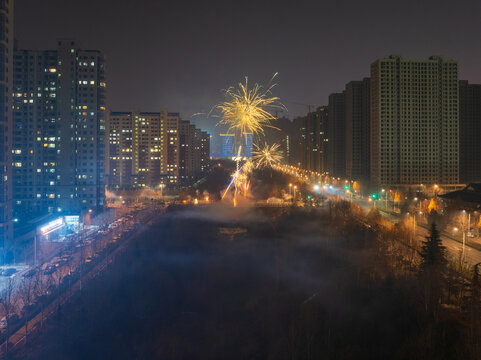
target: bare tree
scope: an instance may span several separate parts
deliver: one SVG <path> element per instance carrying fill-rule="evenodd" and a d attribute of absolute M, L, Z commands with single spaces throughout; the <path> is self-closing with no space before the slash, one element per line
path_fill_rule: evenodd
<path fill-rule="evenodd" d="M 15 278 L 9 277 L 5 286 L 0 293 L 0 300 L 5 312 L 5 316 L 7 324 L 6 327 L 5 353 L 8 357 L 8 344 L 10 333 L 10 317 L 16 310 L 17 303 L 17 299 L 14 295 L 15 285 Z"/>
<path fill-rule="evenodd" d="M 55 285 L 57 292 L 57 312 L 61 311 L 60 310 L 60 303 L 61 305 L 60 299 L 61 281 L 63 277 L 61 271 L 61 269 L 58 269 L 49 276 L 52 280 Z"/>
<path fill-rule="evenodd" d="M 42 274 L 41 271 L 37 271 L 37 272 L 34 278 L 35 285 L 34 288 L 34 296 L 40 300 L 41 310 L 41 327 L 43 327 L 44 317 L 44 312 L 45 308 L 46 298 L 48 295 L 48 290 L 50 285 L 47 280 Z"/>
<path fill-rule="evenodd" d="M 33 304 L 35 297 L 35 291 L 36 283 L 35 278 L 29 277 L 31 278 L 25 278 L 21 283 L 18 290 L 20 298 L 21 298 L 23 305 L 22 311 L 24 316 L 25 324 L 25 343 L 27 346 L 28 340 L 28 326 L 30 314 L 31 307 Z"/>

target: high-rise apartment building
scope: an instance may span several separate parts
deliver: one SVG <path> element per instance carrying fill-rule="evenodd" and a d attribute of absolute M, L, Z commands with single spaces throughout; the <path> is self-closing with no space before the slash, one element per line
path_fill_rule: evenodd
<path fill-rule="evenodd" d="M 264 134 L 259 134 L 259 144 L 263 146 L 265 142 L 270 145 L 279 144 L 279 148 L 283 156 L 283 162 L 294 165 L 298 163 L 298 156 L 297 156 L 299 148 L 298 143 L 298 133 L 297 128 L 298 124 L 286 117 L 281 117 L 272 122 L 272 127 L 266 127 L 264 130 Z"/>
<path fill-rule="evenodd" d="M 48 51 L 16 50 L 14 61 L 13 105 L 13 172 L 14 210 L 16 218 L 22 219 L 54 212 L 79 213 L 89 210 L 101 211 L 104 204 L 104 163 L 105 121 L 105 62 L 103 54 L 98 50 L 82 50 L 74 40 L 59 40 L 57 50 Z"/>
<path fill-rule="evenodd" d="M 194 150 L 195 126 L 191 125 L 189 121 L 184 120 L 180 122 L 179 131 L 179 183 L 186 184 L 193 180 L 194 176 Z"/>
<path fill-rule="evenodd" d="M 174 185 L 179 183 L 179 150 L 180 146 L 179 135 L 179 129 L 181 120 L 179 113 L 167 113 L 167 124 L 166 128 L 167 136 L 167 161 L 164 163 L 166 167 L 161 169 L 163 174 L 167 174 L 167 178 L 168 184 Z"/>
<path fill-rule="evenodd" d="M 14 214 L 15 218 L 22 220 L 40 215 L 57 211 L 57 197 L 59 146 L 59 130 L 57 99 L 58 85 L 58 57 L 56 51 L 41 51 L 15 50 L 14 70 L 13 117 L 14 121 L 13 140 L 13 168 Z"/>
<path fill-rule="evenodd" d="M 328 140 L 327 153 L 327 171 L 331 176 L 340 177 L 346 177 L 346 134 L 345 97 L 345 92 L 341 93 L 334 93 L 329 96 L 328 115 L 328 121 L 327 136 Z"/>
<path fill-rule="evenodd" d="M 137 109 L 131 112 L 107 112 L 107 121 L 108 142 L 105 158 L 105 170 L 108 180 L 108 185 L 112 188 L 128 188 L 155 187 L 161 184 L 172 186 L 182 185 L 191 182 L 203 171 L 207 171 L 210 149 L 206 142 L 204 133 L 197 129 L 188 121 L 181 121 L 179 113 L 170 113 L 165 109 L 158 112 L 142 112 Z M 202 154 L 207 149 L 207 158 Z M 203 168 L 201 164 L 205 164 Z"/>
<path fill-rule="evenodd" d="M 140 116 L 139 111 L 129 112 L 113 112 L 107 111 L 106 117 L 107 129 L 107 141 L 105 155 L 105 172 L 107 185 L 111 187 L 134 187 L 137 182 L 139 162 L 138 155 L 135 155 L 135 162 L 133 153 L 134 145 L 134 129 L 138 132 L 133 120 L 133 116 Z M 138 141 L 138 134 L 135 140 Z M 134 148 L 138 149 L 137 144 Z M 158 145 L 160 147 L 160 140 Z M 154 150 L 153 152 L 159 153 Z"/>
<path fill-rule="evenodd" d="M 169 183 L 168 170 L 172 164 L 168 164 L 168 149 L 167 144 L 171 135 L 167 128 L 168 112 L 164 109 L 159 112 L 143 112 L 136 109 L 131 112 L 107 112 L 107 126 L 108 142 L 106 146 L 105 163 L 105 171 L 108 178 L 107 182 L 110 187 L 134 188 L 148 186 L 155 186 Z M 176 141 L 172 140 L 174 146 Z"/>
<path fill-rule="evenodd" d="M 459 86 L 459 159 L 460 183 L 467 184 L 474 182 L 481 182 L 481 85 L 475 84 L 469 84 L 468 81 L 460 81 Z"/>
<path fill-rule="evenodd" d="M 346 138 L 345 142 L 346 148 L 345 152 L 346 156 L 346 176 L 348 179 L 361 181 L 366 184 L 369 182 L 370 164 L 370 79 L 366 78 L 361 81 L 351 81 L 346 85 L 345 94 L 345 119 Z"/>
<path fill-rule="evenodd" d="M 197 148 L 197 144 L 196 147 L 196 152 L 197 150 L 200 157 L 200 171 L 203 175 L 204 174 L 210 169 L 210 142 L 211 138 L 210 134 L 204 131 L 200 131 L 200 143 L 198 151 Z"/>
<path fill-rule="evenodd" d="M 13 26 L 14 17 L 13 10 L 14 12 L 13 0 L 4 0 L 0 2 L 0 246 L 9 247 L 13 240 L 12 190 L 12 124 L 11 99 L 13 75 L 13 70 L 12 66 L 13 60 L 14 31 Z"/>
<path fill-rule="evenodd" d="M 179 161 L 179 177 L 181 185 L 188 185 L 205 174 L 209 168 L 210 152 L 210 135 L 207 133 L 197 128 L 188 121 L 182 121 L 180 126 Z"/>
<path fill-rule="evenodd" d="M 235 138 L 234 134 L 220 134 L 221 139 L 222 143 L 222 156 L 226 157 L 230 157 L 234 156 L 234 138 Z"/>
<path fill-rule="evenodd" d="M 252 157 L 253 145 L 253 134 L 251 133 L 247 133 L 242 139 L 242 154 L 247 157 Z"/>
<path fill-rule="evenodd" d="M 458 65 L 456 61 L 445 61 L 441 58 L 433 56 L 426 60 L 405 60 L 398 56 L 390 56 L 389 58 L 376 60 L 371 66 L 371 180 L 374 186 L 398 185 L 403 186 L 425 184 L 457 184 L 459 180 L 459 96 Z"/>
<path fill-rule="evenodd" d="M 318 107 L 316 111 L 308 113 L 306 116 L 295 119 L 298 126 L 298 133 L 299 137 L 298 142 L 299 147 L 298 151 L 299 157 L 299 164 L 301 168 L 308 170 L 319 172 L 325 172 L 326 151 L 327 139 L 326 129 L 328 118 L 328 106 Z"/>

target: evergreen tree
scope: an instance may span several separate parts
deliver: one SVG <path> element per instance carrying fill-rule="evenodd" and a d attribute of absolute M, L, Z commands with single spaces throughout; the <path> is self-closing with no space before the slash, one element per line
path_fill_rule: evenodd
<path fill-rule="evenodd" d="M 475 358 L 479 358 L 481 354 L 480 342 L 481 316 L 481 282 L 479 270 L 480 263 L 473 266 L 473 274 L 468 287 L 468 294 L 465 300 L 465 308 L 468 321 L 470 325 L 471 350 Z"/>
<path fill-rule="evenodd" d="M 437 308 L 442 296 L 446 281 L 447 265 L 447 261 L 445 255 L 446 250 L 442 243 L 440 236 L 435 223 L 431 224 L 430 234 L 423 243 L 420 255 L 422 259 L 421 266 L 421 275 L 424 286 L 424 297 L 426 310 L 434 319 L 436 316 Z"/>

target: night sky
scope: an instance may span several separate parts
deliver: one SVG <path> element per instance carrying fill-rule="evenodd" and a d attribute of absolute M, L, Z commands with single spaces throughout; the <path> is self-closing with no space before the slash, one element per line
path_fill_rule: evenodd
<path fill-rule="evenodd" d="M 292 116 L 307 113 L 307 107 L 293 103 L 320 105 L 326 104 L 328 94 L 342 90 L 346 82 L 368 76 L 371 63 L 377 58 L 399 53 L 408 58 L 425 58 L 433 54 L 460 61 L 460 78 L 481 84 L 480 1 L 422 1 L 418 0 L 380 1 L 314 1 L 310 4 L 302 1 L 284 2 L 236 1 L 86 0 L 16 0 L 16 36 L 21 48 L 55 48 L 57 38 L 70 37 L 79 40 L 83 48 L 100 49 L 108 56 L 108 100 L 110 109 L 118 111 L 139 107 L 144 111 L 157 111 L 163 107 L 180 112 L 184 119 L 191 119 L 201 127 L 211 131 L 216 120 L 207 120 L 204 116 L 190 117 L 196 113 L 206 113 L 222 99 L 221 90 L 241 80 L 247 75 L 252 82 L 266 83 L 275 72 L 279 72 L 275 94 L 280 96 Z"/>

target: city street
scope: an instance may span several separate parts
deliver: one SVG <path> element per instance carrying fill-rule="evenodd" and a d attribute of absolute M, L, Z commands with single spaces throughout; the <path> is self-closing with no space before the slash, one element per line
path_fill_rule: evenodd
<path fill-rule="evenodd" d="M 337 196 L 346 200 L 356 202 L 364 212 L 368 213 L 375 204 L 381 215 L 387 220 L 394 224 L 400 220 L 400 215 L 391 211 L 386 211 L 381 200 L 373 201 L 362 197 L 358 195 L 353 199 L 341 186 L 327 186 L 323 187 L 319 187 L 320 194 L 330 198 Z M 463 255 L 463 245 L 461 241 L 457 240 L 441 231 L 442 244 L 446 247 L 448 256 L 455 262 L 459 262 Z M 472 266 L 481 262 L 481 251 L 471 246 L 467 240 L 464 246 L 464 265 Z M 303 182 L 305 181 L 314 193 L 314 186 L 319 184 L 313 181 L 311 176 L 304 175 L 290 166 L 280 166 L 279 169 L 284 172 L 296 177 Z M 427 225 L 416 222 L 415 236 L 414 240 L 419 244 L 424 241 L 429 232 Z M 312 177 L 319 176 L 321 174 L 316 174 Z"/>
<path fill-rule="evenodd" d="M 94 234 L 90 231 L 79 237 L 73 242 L 60 244 L 56 252 L 52 252 L 50 260 L 36 266 L 36 274 L 27 278 L 23 277 L 29 270 L 28 266 L 10 278 L 5 277 L 1 279 L 4 287 L 3 292 L 9 281 L 14 281 L 13 302 L 18 305 L 19 314 L 22 314 L 23 303 L 19 289 L 22 283 L 30 281 L 35 282 L 36 286 L 43 285 L 44 291 L 50 295 L 50 302 L 42 310 L 38 309 L 29 315 L 30 319 L 28 323 L 29 332 L 37 328 L 39 324 L 56 312 L 57 308 L 67 301 L 70 297 L 79 292 L 89 279 L 96 276 L 100 272 L 104 270 L 116 255 L 125 247 L 127 242 L 132 238 L 139 235 L 147 222 L 154 217 L 162 213 L 163 209 L 159 209 L 142 206 L 142 207 L 128 211 L 120 218 L 109 224 L 105 224 L 104 230 L 97 230 Z M 16 326 L 12 325 L 9 343 L 15 345 L 21 342 L 25 335 L 25 321 L 21 320 Z M 5 343 L 3 339 L 0 348 L 1 353 L 5 351 Z M 68 255 L 68 261 L 61 261 L 61 256 Z M 5 316 L 2 308 L 0 316 Z M 48 270 L 53 266 L 53 272 Z M 67 278 L 69 283 L 64 283 Z M 37 296 L 43 295 L 39 292 Z"/>

